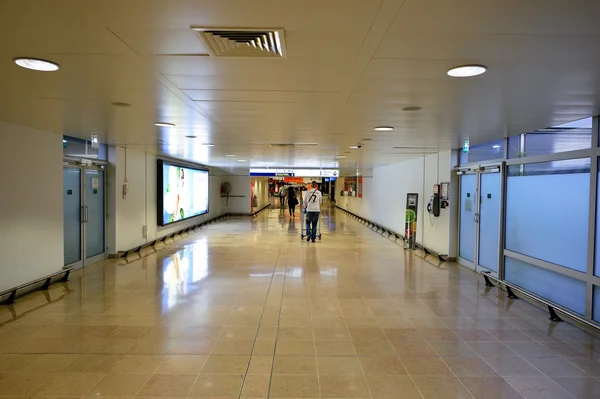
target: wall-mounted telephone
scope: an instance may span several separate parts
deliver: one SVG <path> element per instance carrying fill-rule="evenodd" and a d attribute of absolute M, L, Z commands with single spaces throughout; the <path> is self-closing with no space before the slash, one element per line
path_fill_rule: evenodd
<path fill-rule="evenodd" d="M 440 213 L 440 195 L 439 191 L 440 188 L 438 184 L 433 185 L 433 194 L 427 207 L 428 212 L 432 214 L 436 217 L 439 217 Z"/>

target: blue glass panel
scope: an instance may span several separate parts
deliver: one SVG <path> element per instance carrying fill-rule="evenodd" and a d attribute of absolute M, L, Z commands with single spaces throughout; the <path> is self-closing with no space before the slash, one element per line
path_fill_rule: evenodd
<path fill-rule="evenodd" d="M 592 317 L 594 321 L 600 322 L 600 287 L 598 286 L 594 286 L 593 295 L 593 315 Z"/>
<path fill-rule="evenodd" d="M 525 133 L 525 139 L 524 148 L 520 147 L 518 135 L 509 139 L 509 150 L 508 154 L 509 158 L 527 157 L 541 155 L 551 154 L 590 148 L 592 139 L 592 117 L 548 128 Z"/>
<path fill-rule="evenodd" d="M 589 201 L 590 173 L 564 173 L 561 163 L 566 161 L 558 161 L 545 164 L 558 164 L 559 174 L 538 174 L 528 175 L 528 169 L 524 170 L 525 175 L 518 176 L 511 168 L 507 182 L 506 227 L 506 249 L 583 272 L 586 271 L 587 256 Z M 551 169 L 552 165 L 532 164 L 525 167 L 538 165 L 538 171 L 544 168 Z"/>
<path fill-rule="evenodd" d="M 64 265 L 69 265 L 81 260 L 81 171 L 77 168 L 63 168 L 63 214 L 64 254 Z"/>
<path fill-rule="evenodd" d="M 595 256 L 594 275 L 600 276 L 600 172 L 597 177 L 598 184 L 597 185 L 596 213 L 595 236 Z M 600 159 L 599 164 L 600 166 Z"/>
<path fill-rule="evenodd" d="M 481 201 L 479 230 L 479 265 L 496 272 L 498 271 L 499 237 L 500 196 L 501 178 L 501 173 L 485 173 L 481 175 Z"/>
<path fill-rule="evenodd" d="M 472 262 L 474 261 L 475 229 L 474 215 L 476 210 L 476 175 L 470 174 L 472 175 L 461 175 L 461 181 L 460 204 L 460 217 L 459 256 L 462 258 Z"/>
<path fill-rule="evenodd" d="M 460 152 L 460 165 L 465 164 L 500 159 L 504 159 L 504 139 L 502 139 L 486 143 L 474 145 L 470 147 L 468 152 L 465 153 L 461 148 Z"/>
<path fill-rule="evenodd" d="M 509 257 L 505 257 L 505 280 L 515 284 L 529 291 L 582 315 L 585 315 L 586 299 L 586 283 L 524 262 Z"/>
<path fill-rule="evenodd" d="M 86 204 L 88 208 L 88 220 L 86 224 L 86 257 L 90 258 L 105 252 L 105 224 L 104 185 L 104 171 L 96 170 L 86 170 L 85 175 L 86 186 L 85 193 Z"/>

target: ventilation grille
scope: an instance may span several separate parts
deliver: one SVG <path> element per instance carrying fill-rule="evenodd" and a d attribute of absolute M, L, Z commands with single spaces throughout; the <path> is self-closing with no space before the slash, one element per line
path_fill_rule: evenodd
<path fill-rule="evenodd" d="M 283 29 L 225 29 L 204 28 L 192 27 L 198 32 L 205 43 L 212 57 L 249 57 L 272 58 L 286 58 L 285 43 L 285 38 Z"/>

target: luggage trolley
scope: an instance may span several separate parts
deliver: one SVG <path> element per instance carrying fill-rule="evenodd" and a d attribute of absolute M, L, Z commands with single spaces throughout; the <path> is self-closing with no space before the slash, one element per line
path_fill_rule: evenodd
<path fill-rule="evenodd" d="M 306 224 L 305 222 L 306 214 L 302 209 L 301 214 L 301 221 L 300 219 L 301 227 L 301 240 L 303 240 L 307 237 Z M 322 223 L 320 215 L 319 214 L 319 219 L 317 223 L 317 232 L 316 237 L 320 240 L 322 239 L 321 230 L 321 223 Z"/>

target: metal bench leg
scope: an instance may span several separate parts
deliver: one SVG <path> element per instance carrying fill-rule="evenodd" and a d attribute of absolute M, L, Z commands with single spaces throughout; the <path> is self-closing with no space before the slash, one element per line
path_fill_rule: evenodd
<path fill-rule="evenodd" d="M 40 288 L 40 290 L 47 290 L 49 288 L 51 280 L 51 278 L 47 278 L 43 285 Z"/>
<path fill-rule="evenodd" d="M 485 285 L 488 287 L 494 287 L 494 285 L 486 275 L 484 273 L 483 277 L 484 275 Z"/>
<path fill-rule="evenodd" d="M 59 281 L 63 282 L 67 282 L 68 281 L 71 270 L 68 270 L 64 275 L 62 279 Z"/>
<path fill-rule="evenodd" d="M 15 290 L 11 292 L 9 296 L 3 303 L 5 305 L 10 305 L 14 303 L 15 302 L 16 294 L 16 290 Z"/>
<path fill-rule="evenodd" d="M 507 286 L 506 285 L 506 289 L 508 294 L 508 298 L 513 299 L 519 299 L 519 297 L 515 295 L 516 294 L 512 291 L 511 287 Z"/>
<path fill-rule="evenodd" d="M 550 320 L 556 322 L 563 322 L 564 320 L 559 317 L 555 311 L 554 308 L 548 305 L 548 309 L 550 314 Z"/>

